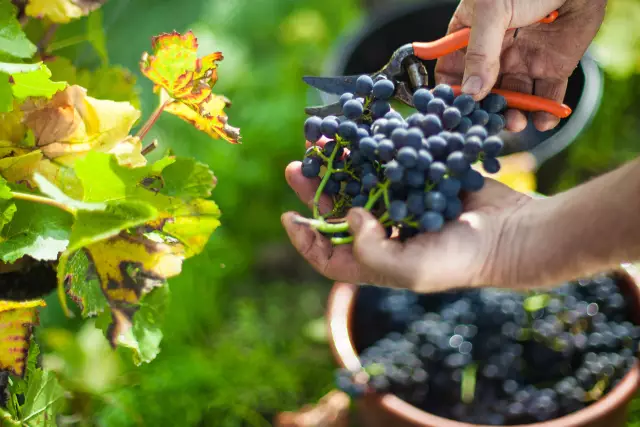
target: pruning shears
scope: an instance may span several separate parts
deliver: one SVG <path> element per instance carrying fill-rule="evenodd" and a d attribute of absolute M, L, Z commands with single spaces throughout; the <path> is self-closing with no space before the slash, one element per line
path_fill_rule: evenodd
<path fill-rule="evenodd" d="M 427 87 L 428 73 L 421 60 L 433 60 L 462 49 L 468 46 L 471 28 L 464 28 L 435 41 L 429 42 L 415 42 L 406 44 L 395 51 L 386 65 L 380 70 L 369 75 L 374 79 L 379 76 L 383 76 L 393 81 L 396 88 L 393 98 L 414 108 L 412 97 L 415 90 Z M 508 107 L 528 112 L 543 111 L 560 118 L 567 118 L 573 112 L 569 106 L 552 100 L 528 94 L 498 89 L 494 89 L 490 92 L 504 96 Z M 306 76 L 302 79 L 309 85 L 326 93 L 338 95 L 348 92 L 354 93 L 357 78 L 361 75 L 353 76 L 327 77 Z M 342 105 L 338 102 L 330 105 L 306 108 L 305 112 L 309 115 L 324 117 L 331 115 L 341 115 Z M 554 11 L 538 23 L 547 24 L 554 22 L 558 16 L 558 11 Z M 461 86 L 452 86 L 457 97 L 461 92 Z"/>

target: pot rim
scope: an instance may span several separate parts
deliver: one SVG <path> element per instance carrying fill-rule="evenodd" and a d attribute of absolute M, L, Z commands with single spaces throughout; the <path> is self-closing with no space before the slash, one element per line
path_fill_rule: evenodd
<path fill-rule="evenodd" d="M 358 285 L 339 282 L 335 282 L 330 292 L 327 309 L 326 321 L 330 346 L 335 359 L 341 367 L 356 370 L 361 367 L 357 353 L 353 344 L 351 327 L 353 308 Z M 635 365 L 615 387 L 601 399 L 583 409 L 568 415 L 545 422 L 532 424 L 512 426 L 510 427 L 582 427 L 586 423 L 603 418 L 631 400 L 634 394 L 640 386 L 640 363 L 636 361 Z M 402 420 L 416 425 L 446 427 L 492 427 L 483 425 L 470 424 L 447 419 L 426 412 L 391 394 L 369 397 L 387 412 Z M 615 273 L 623 278 L 628 286 L 628 290 L 640 305 L 640 273 L 633 265 L 624 264 Z"/>

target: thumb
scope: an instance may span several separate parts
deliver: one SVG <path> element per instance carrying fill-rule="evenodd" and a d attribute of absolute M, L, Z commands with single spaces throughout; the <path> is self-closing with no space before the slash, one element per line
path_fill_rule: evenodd
<path fill-rule="evenodd" d="M 510 17 L 509 12 L 506 8 L 505 2 L 492 0 L 487 1 L 476 0 L 474 5 L 473 18 L 470 35 L 470 39 L 465 60 L 465 70 L 462 85 L 462 91 L 472 96 L 477 100 L 484 98 L 497 81 L 500 69 L 500 59 L 504 38 L 509 25 Z"/>
<path fill-rule="evenodd" d="M 403 265 L 406 261 L 402 257 L 403 246 L 399 242 L 389 239 L 383 227 L 374 216 L 364 209 L 351 209 L 347 217 L 351 233 L 354 237 L 354 255 L 359 262 L 368 269 L 375 273 L 384 277 L 395 284 L 405 283 L 400 276 L 403 275 Z"/>

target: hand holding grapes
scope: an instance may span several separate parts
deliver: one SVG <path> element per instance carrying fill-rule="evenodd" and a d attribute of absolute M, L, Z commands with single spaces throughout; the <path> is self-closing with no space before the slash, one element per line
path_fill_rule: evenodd
<path fill-rule="evenodd" d="M 436 82 L 453 85 L 462 83 L 464 92 L 474 96 L 478 100 L 484 98 L 491 88 L 496 87 L 535 95 L 558 101 L 564 100 L 568 79 L 598 31 L 604 16 L 606 0 L 462 0 L 449 26 L 449 33 L 471 26 L 471 39 L 466 52 L 459 51 L 441 58 L 436 65 Z M 521 111 L 509 110 L 506 114 L 508 129 L 521 132 L 526 126 L 527 118 Z M 552 129 L 559 123 L 559 119 L 549 114 L 540 112 L 532 115 L 536 128 L 541 131 Z M 559 10 L 559 18 L 551 24 L 535 24 L 538 20 L 555 10 Z M 508 28 L 518 28 L 517 34 Z"/>

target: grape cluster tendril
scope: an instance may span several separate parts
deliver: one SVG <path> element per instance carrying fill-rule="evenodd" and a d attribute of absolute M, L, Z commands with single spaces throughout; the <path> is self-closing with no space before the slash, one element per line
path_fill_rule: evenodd
<path fill-rule="evenodd" d="M 343 217 L 350 207 L 362 207 L 372 212 L 387 229 L 389 236 L 396 227 L 402 240 L 421 233 L 440 231 L 447 221 L 456 220 L 463 212 L 462 195 L 466 192 L 478 192 L 485 184 L 484 176 L 471 166 L 479 163 L 487 173 L 494 174 L 500 171 L 499 157 L 504 145 L 498 134 L 505 128 L 505 118 L 501 113 L 508 107 L 503 96 L 492 94 L 479 103 L 467 94 L 455 96 L 451 87 L 443 84 L 430 91 L 424 88 L 418 89 L 412 97 L 417 112 L 405 118 L 391 109 L 390 100 L 395 90 L 393 82 L 381 76 L 375 80 L 364 74 L 357 79 L 354 93 L 344 93 L 340 98 L 343 116 L 311 117 L 306 120 L 304 127 L 305 138 L 313 145 L 307 150 L 302 163 L 302 174 L 309 179 L 321 179 L 314 201 L 313 219 L 298 219 L 332 238 L 334 244 L 350 243 L 347 222 L 330 222 L 326 219 Z M 335 201 L 333 211 L 321 216 L 317 205 L 323 193 L 329 196 Z M 317 144 L 322 138 L 328 142 L 322 147 Z"/>

